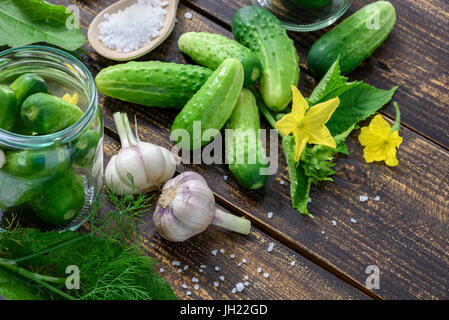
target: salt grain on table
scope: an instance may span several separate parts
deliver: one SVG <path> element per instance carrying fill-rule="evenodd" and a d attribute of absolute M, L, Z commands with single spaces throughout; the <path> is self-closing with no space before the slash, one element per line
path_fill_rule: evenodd
<path fill-rule="evenodd" d="M 247 280 L 250 278 L 248 276 L 244 276 L 244 279 Z"/>
<path fill-rule="evenodd" d="M 199 288 L 199 285 L 195 285 L 194 288 L 196 290 L 200 289 Z"/>
<path fill-rule="evenodd" d="M 367 196 L 359 196 L 359 201 L 361 202 L 365 202 L 370 198 Z"/>
<path fill-rule="evenodd" d="M 274 247 L 274 243 L 270 243 L 268 247 L 267 251 L 270 252 L 272 251 Z"/>
<path fill-rule="evenodd" d="M 196 283 L 199 282 L 199 279 L 195 277 L 193 277 L 192 280 L 192 282 Z"/>
<path fill-rule="evenodd" d="M 225 278 L 224 276 L 220 276 L 219 278 L 222 282 L 223 280 L 224 282 Z"/>
<path fill-rule="evenodd" d="M 201 269 L 197 270 L 201 273 L 203 273 L 203 269 Z"/>
<path fill-rule="evenodd" d="M 216 287 L 220 286 L 219 285 L 219 283 L 215 281 L 214 283 L 213 281 L 213 285 Z"/>
<path fill-rule="evenodd" d="M 183 272 L 182 271 L 182 269 L 180 268 L 176 271 L 179 273 Z"/>
<path fill-rule="evenodd" d="M 354 223 L 358 222 L 357 221 L 356 219 L 352 218 L 351 217 L 351 222 Z"/>
<path fill-rule="evenodd" d="M 261 267 L 258 267 L 257 272 L 260 273 L 261 273 L 262 269 Z"/>
<path fill-rule="evenodd" d="M 270 274 L 265 272 L 263 275 L 266 279 L 267 278 L 271 275 Z"/>
<path fill-rule="evenodd" d="M 238 292 L 242 292 L 244 289 L 244 284 L 242 283 L 237 283 L 236 286 L 236 288 Z"/>
<path fill-rule="evenodd" d="M 182 287 L 183 289 L 187 289 L 187 285 L 185 284 L 183 284 Z"/>
<path fill-rule="evenodd" d="M 123 53 L 127 53 L 135 51 L 145 46 L 160 35 L 160 31 L 163 27 L 167 14 L 167 10 L 163 7 L 167 6 L 167 2 L 158 0 L 138 0 L 137 3 L 125 9 L 113 14 L 104 14 L 104 21 L 99 24 L 99 39 L 107 48 Z"/>
<path fill-rule="evenodd" d="M 214 270 L 218 272 L 220 269 L 217 265 L 214 269 L 216 269 Z"/>
<path fill-rule="evenodd" d="M 273 212 L 268 212 L 267 217 L 268 215 L 268 219 L 272 219 L 273 215 Z"/>
<path fill-rule="evenodd" d="M 215 255 L 213 256 L 217 255 L 217 252 L 219 251 L 215 250 L 213 250 L 211 251 L 212 255 Z"/>
<path fill-rule="evenodd" d="M 160 268 L 159 270 L 161 274 L 162 273 L 165 271 L 164 268 Z"/>
<path fill-rule="evenodd" d="M 376 196 L 375 199 L 375 201 L 380 201 L 380 196 Z"/>
<path fill-rule="evenodd" d="M 242 263 L 247 263 L 247 261 L 244 257 L 242 260 Z"/>
<path fill-rule="evenodd" d="M 291 266 L 295 266 L 296 262 L 295 261 L 291 261 L 291 264 L 290 262 Z"/>
<path fill-rule="evenodd" d="M 230 255 L 231 259 L 234 259 L 236 257 L 234 256 L 236 255 L 232 254 Z"/>
<path fill-rule="evenodd" d="M 180 262 L 178 261 L 172 261 L 172 265 L 175 266 L 180 266 Z"/>
<path fill-rule="evenodd" d="M 237 289 L 235 288 L 233 288 L 231 292 L 234 294 L 235 294 Z"/>
<path fill-rule="evenodd" d="M 337 223 L 335 220 L 332 220 L 332 223 L 334 226 L 338 224 Z"/>
<path fill-rule="evenodd" d="M 225 253 L 225 249 L 221 248 L 223 249 L 220 249 L 220 253 L 224 254 Z"/>
<path fill-rule="evenodd" d="M 185 13 L 185 18 L 188 19 L 192 19 L 192 14 L 190 12 L 186 12 L 188 13 Z"/>
<path fill-rule="evenodd" d="M 183 270 L 186 271 L 184 270 L 188 270 L 189 266 L 187 265 L 185 266 L 184 266 Z"/>
<path fill-rule="evenodd" d="M 244 281 L 244 286 L 247 286 L 245 287 L 249 286 L 249 282 L 247 280 L 245 283 Z"/>
<path fill-rule="evenodd" d="M 186 291 L 186 295 L 189 296 L 193 293 L 190 291 Z"/>
<path fill-rule="evenodd" d="M 200 268 L 202 269 L 206 269 L 206 265 L 201 265 Z"/>

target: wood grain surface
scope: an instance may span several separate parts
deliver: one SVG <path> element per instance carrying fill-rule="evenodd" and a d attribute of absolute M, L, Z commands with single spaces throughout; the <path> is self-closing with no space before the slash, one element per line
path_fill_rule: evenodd
<path fill-rule="evenodd" d="M 248 191 L 238 185 L 225 165 L 181 166 L 180 171 L 192 169 L 203 174 L 220 201 L 235 212 L 248 216 L 257 227 L 254 235 L 248 239 L 226 234 L 214 246 L 246 247 L 252 246 L 263 253 L 265 241 L 271 237 L 283 245 L 282 250 L 304 257 L 316 268 L 320 267 L 371 296 L 392 299 L 415 298 L 449 298 L 449 280 L 447 271 L 449 264 L 449 167 L 447 143 L 446 89 L 437 84 L 425 95 L 412 84 L 417 81 L 410 69 L 421 59 L 430 66 L 423 69 L 427 79 L 447 77 L 447 59 L 443 62 L 438 54 L 428 59 L 423 58 L 422 53 L 395 46 L 397 41 L 387 41 L 366 64 L 350 75 L 382 88 L 402 83 L 401 91 L 394 97 L 402 106 L 404 128 L 400 131 L 405 140 L 399 152 L 400 165 L 392 169 L 382 165 L 364 163 L 361 148 L 356 139 L 358 132 L 352 133 L 349 143 L 350 155 L 338 160 L 336 167 L 338 172 L 334 183 L 321 184 L 312 188 L 310 208 L 316 219 L 305 218 L 292 208 L 289 193 L 288 172 L 281 152 L 279 171 L 262 190 Z M 230 36 L 229 23 L 238 6 L 249 1 L 188 0 L 180 6 L 177 25 L 174 32 L 162 46 L 140 60 L 156 60 L 192 63 L 179 52 L 177 38 L 185 31 L 210 31 Z M 142 107 L 102 97 L 101 105 L 108 134 L 117 139 L 112 119 L 112 112 L 124 111 L 138 115 L 142 140 L 170 147 L 169 131 L 176 111 Z M 84 31 L 97 12 L 112 1 L 52 1 L 53 3 L 76 4 L 81 8 L 81 23 Z M 115 63 L 97 56 L 87 44 L 82 59 L 94 74 L 103 68 Z M 427 46 L 432 46 L 436 40 L 422 32 L 418 33 L 413 25 L 406 27 L 399 23 L 394 32 L 401 32 L 396 36 L 407 35 L 408 40 L 419 39 Z M 381 273 L 381 285 L 379 290 L 368 291 L 365 287 L 366 269 L 369 265 L 379 266 Z M 307 49 L 322 32 L 294 35 L 301 56 L 303 69 Z M 173 248 L 167 243 L 156 240 L 149 244 L 149 250 L 167 263 L 177 255 L 168 256 Z M 309 94 L 316 83 L 306 71 L 302 73 L 300 87 L 305 94 Z M 291 282 L 300 288 L 293 295 L 299 298 L 307 298 L 302 290 L 307 291 L 302 273 Z M 389 49 L 393 57 L 405 55 L 393 65 L 386 63 L 382 55 Z M 410 15 L 415 14 L 413 4 L 420 7 L 415 0 L 410 9 L 399 3 L 397 9 Z M 314 292 L 309 298 L 328 297 L 334 288 L 324 292 Z M 423 1 L 424 11 L 435 7 L 441 1 Z M 201 259 L 200 247 L 192 247 L 192 259 Z M 289 264 L 273 264 L 280 267 L 280 273 L 289 272 Z M 430 16 L 439 14 L 429 11 L 423 21 L 438 19 Z M 440 33 L 435 34 L 440 34 L 442 51 L 447 37 Z M 360 195 L 370 196 L 367 202 L 359 202 Z M 229 293 L 220 291 L 221 296 L 214 297 L 230 298 Z M 420 117 L 418 111 L 427 108 L 426 116 Z M 271 255 L 261 259 L 268 266 Z M 354 9 L 360 7 L 363 1 L 355 1 Z M 192 20 L 184 17 L 186 12 L 192 12 Z M 267 218 L 268 211 L 275 213 L 272 219 Z M 169 275 L 175 285 L 183 285 Z M 114 144 L 108 139 L 106 150 Z M 434 60 L 440 64 L 438 68 L 432 64 Z M 329 276 L 321 275 L 323 279 L 334 279 Z M 276 298 L 279 292 L 267 298 Z M 389 65 L 390 71 L 382 70 Z M 349 295 L 341 294 L 337 298 Z"/>

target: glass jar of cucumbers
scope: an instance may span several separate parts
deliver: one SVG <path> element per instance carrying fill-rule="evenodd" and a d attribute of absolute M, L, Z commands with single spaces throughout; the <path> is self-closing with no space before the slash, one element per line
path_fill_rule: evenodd
<path fill-rule="evenodd" d="M 349 8 L 353 0 L 252 0 L 253 4 L 259 5 L 269 11 L 280 20 L 285 28 L 293 31 L 306 32 L 318 30 L 330 26 L 342 16 Z"/>
<path fill-rule="evenodd" d="M 89 218 L 102 184 L 103 164 L 103 126 L 101 113 L 98 106 L 98 96 L 93 77 L 85 66 L 73 56 L 63 51 L 48 47 L 36 46 L 27 46 L 0 52 L 0 231 L 6 230 L 19 222 L 22 227 L 36 227 L 46 230 L 75 230 Z"/>

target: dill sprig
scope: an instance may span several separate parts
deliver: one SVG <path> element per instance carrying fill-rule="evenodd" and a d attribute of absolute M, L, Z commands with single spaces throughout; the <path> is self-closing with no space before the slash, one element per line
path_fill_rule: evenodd
<path fill-rule="evenodd" d="M 105 192 L 96 199 L 89 225 L 89 232 L 84 234 L 69 231 L 61 233 L 53 232 L 42 233 L 34 229 L 23 229 L 17 228 L 12 232 L 0 234 L 0 248 L 8 248 L 8 250 L 0 250 L 0 275 L 12 275 L 24 283 L 38 296 L 50 299 L 104 299 L 123 300 L 172 299 L 176 298 L 170 287 L 154 270 L 157 261 L 153 258 L 144 256 L 140 251 L 141 236 L 138 231 L 138 225 L 151 207 L 153 197 L 148 195 L 133 196 L 132 192 L 124 196 L 120 196 L 105 186 Z M 77 265 L 80 270 L 80 290 L 67 290 L 63 284 L 67 276 L 64 271 L 68 265 Z M 46 275 L 30 271 L 46 269 Z"/>

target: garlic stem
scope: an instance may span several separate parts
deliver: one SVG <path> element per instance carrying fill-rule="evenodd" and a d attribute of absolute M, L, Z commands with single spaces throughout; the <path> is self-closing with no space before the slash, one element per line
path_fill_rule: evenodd
<path fill-rule="evenodd" d="M 5 165 L 7 160 L 5 154 L 1 149 L 0 151 L 0 169 Z"/>
<path fill-rule="evenodd" d="M 125 113 L 122 113 L 122 117 L 127 134 L 128 138 L 130 142 L 131 146 L 133 146 L 139 143 L 139 142 L 136 138 L 131 128 L 130 123 L 128 117 Z"/>
<path fill-rule="evenodd" d="M 211 224 L 233 231 L 241 234 L 248 235 L 250 232 L 251 226 L 251 222 L 247 219 L 242 218 L 231 214 L 224 211 L 216 207 L 214 219 Z"/>
<path fill-rule="evenodd" d="M 122 147 L 122 148 L 126 148 L 130 147 L 130 143 L 126 129 L 124 124 L 123 119 L 122 113 L 116 112 L 113 116 L 114 120 L 120 139 Z"/>

